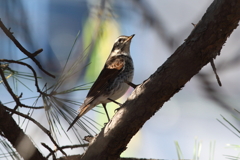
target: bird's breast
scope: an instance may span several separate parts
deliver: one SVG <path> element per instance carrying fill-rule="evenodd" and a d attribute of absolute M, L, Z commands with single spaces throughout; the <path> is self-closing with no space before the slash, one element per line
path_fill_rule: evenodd
<path fill-rule="evenodd" d="M 132 60 L 131 58 L 126 61 L 125 60 L 125 64 L 124 68 L 118 75 L 113 82 L 109 89 L 110 95 L 109 93 L 111 99 L 115 100 L 119 98 L 125 94 L 129 87 L 129 85 L 125 83 L 126 81 L 131 82 L 132 82 L 133 77 L 134 73 L 134 69 Z"/>

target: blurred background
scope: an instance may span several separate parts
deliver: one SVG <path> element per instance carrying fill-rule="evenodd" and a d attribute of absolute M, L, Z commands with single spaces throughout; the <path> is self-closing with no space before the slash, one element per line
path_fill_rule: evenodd
<path fill-rule="evenodd" d="M 131 53 L 135 67 L 135 72 L 133 83 L 137 84 L 141 83 L 146 79 L 181 45 L 191 32 L 194 24 L 198 23 L 212 1 L 206 0 L 174 0 L 170 1 L 164 0 L 124 0 L 120 1 L 108 0 L 40 0 L 0 0 L 0 17 L 3 23 L 13 32 L 17 40 L 29 51 L 33 53 L 38 49 L 42 48 L 43 52 L 36 57 L 45 69 L 58 78 L 54 79 L 45 74 L 29 59 L 23 60 L 35 68 L 38 73 L 40 86 L 45 89 L 59 82 L 63 74 L 71 73 L 62 84 L 55 88 L 58 92 L 65 91 L 76 86 L 82 88 L 69 94 L 57 95 L 62 98 L 77 101 L 77 105 L 72 103 L 67 106 L 76 111 L 87 95 L 88 89 L 97 77 L 103 66 L 115 40 L 118 36 L 135 34 L 131 44 Z M 176 146 L 180 146 L 184 159 L 194 159 L 194 150 L 199 150 L 199 159 L 226 159 L 239 154 L 238 146 L 229 147 L 230 144 L 239 145 L 239 137 L 226 128 L 220 121 L 230 127 L 222 117 L 223 116 L 236 127 L 239 128 L 239 114 L 235 110 L 239 110 L 240 80 L 239 64 L 240 56 L 240 47 L 239 43 L 240 29 L 238 28 L 231 35 L 222 49 L 221 54 L 214 61 L 223 86 L 219 87 L 210 64 L 206 65 L 201 71 L 188 82 L 182 90 L 173 97 L 149 120 L 132 140 L 122 156 L 127 157 L 168 159 L 178 159 Z M 67 145 L 85 143 L 80 138 L 90 134 L 95 135 L 107 120 L 102 107 L 96 107 L 95 111 L 90 111 L 82 122 L 90 128 L 76 127 L 75 131 L 65 132 L 69 125 L 66 119 L 70 121 L 77 114 L 73 110 L 68 118 L 61 116 L 53 109 L 45 104 L 41 98 L 36 102 L 38 94 L 31 77 L 26 78 L 26 74 L 32 72 L 25 67 L 11 64 L 11 68 L 25 74 L 8 80 L 17 95 L 23 92 L 22 102 L 29 105 L 44 106 L 43 110 L 31 110 L 22 108 L 18 110 L 29 114 L 52 131 L 57 131 L 55 137 L 60 145 Z M 46 135 L 34 125 L 15 116 L 16 120 L 24 129 L 45 156 L 49 153 L 39 144 L 43 142 L 54 148 Z M 4 33 L 0 30 L 0 59 L 11 59 L 18 60 L 26 57 L 7 37 Z M 13 109 L 15 104 L 7 92 L 4 85 L 0 84 L 0 102 Z M 85 150 L 80 148 L 66 151 L 69 155 L 81 153 Z M 49 125 L 49 120 L 54 120 L 55 115 L 60 117 L 59 123 L 54 126 Z M 118 106 L 111 103 L 106 106 L 111 115 Z M 123 103 L 132 92 L 131 87 L 123 98 L 117 101 Z M 63 107 L 67 115 L 65 105 L 56 105 L 60 111 Z M 78 138 L 74 133 L 79 133 Z M 93 120 L 101 125 L 95 124 Z"/>

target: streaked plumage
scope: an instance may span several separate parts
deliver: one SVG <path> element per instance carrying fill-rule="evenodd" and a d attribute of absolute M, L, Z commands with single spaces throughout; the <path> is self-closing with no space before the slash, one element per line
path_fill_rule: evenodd
<path fill-rule="evenodd" d="M 111 102 L 108 98 L 115 100 L 123 96 L 129 87 L 130 86 L 124 82 L 128 81 L 131 82 L 133 77 L 134 68 L 132 59 L 130 55 L 130 47 L 131 39 L 135 36 L 133 35 L 131 36 L 122 36 L 118 37 L 114 44 L 111 52 L 100 74 L 95 82 L 89 91 L 89 92 L 84 102 L 80 108 L 79 109 L 79 113 L 78 115 L 71 124 L 68 130 L 71 128 L 78 119 L 94 107 L 99 104 L 102 104 L 106 112 L 106 103 Z"/>

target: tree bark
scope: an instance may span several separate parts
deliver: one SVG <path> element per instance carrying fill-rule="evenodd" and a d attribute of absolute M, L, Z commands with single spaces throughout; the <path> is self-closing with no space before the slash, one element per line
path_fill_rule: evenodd
<path fill-rule="evenodd" d="M 10 113 L 5 110 L 4 106 L 0 103 L 0 130 L 1 132 L 4 136 L 12 145 L 17 151 L 21 157 L 25 160 L 44 160 L 46 159 L 41 153 L 35 146 L 30 139 L 16 123 L 10 114 Z"/>
<path fill-rule="evenodd" d="M 166 102 L 176 93 L 196 74 L 208 63 L 219 54 L 226 40 L 237 26 L 240 19 L 240 0 L 215 0 L 210 6 L 202 18 L 186 40 L 167 60 L 162 66 L 158 68 L 156 72 L 134 90 L 132 94 L 110 121 L 93 140 L 89 147 L 81 159 L 86 160 L 94 159 L 95 160 L 117 160 L 122 152 L 125 150 L 127 145 L 133 136 L 134 136 L 147 120 L 151 118 L 163 105 Z"/>

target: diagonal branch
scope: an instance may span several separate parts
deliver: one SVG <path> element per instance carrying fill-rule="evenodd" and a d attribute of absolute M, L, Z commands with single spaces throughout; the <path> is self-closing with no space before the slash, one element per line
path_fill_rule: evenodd
<path fill-rule="evenodd" d="M 54 78 L 56 77 L 45 70 L 43 68 L 39 62 L 35 57 L 37 55 L 43 51 L 44 50 L 40 49 L 36 51 L 33 53 L 31 53 L 24 48 L 13 35 L 13 33 L 9 31 L 11 30 L 6 28 L 6 27 L 1 20 L 0 18 L 0 27 L 3 31 L 13 42 L 20 51 L 33 60 L 38 67 L 46 74 Z"/>
<path fill-rule="evenodd" d="M 210 6 L 200 21 L 183 44 L 171 55 L 161 67 L 142 84 L 136 88 L 128 99 L 123 105 L 120 110 L 116 113 L 112 119 L 93 141 L 81 159 L 82 160 L 95 159 L 93 160 L 107 159 L 116 160 L 125 149 L 130 140 L 134 136 L 147 120 L 151 118 L 163 105 L 166 102 L 175 94 L 196 74 L 201 70 L 201 68 L 207 64 L 220 53 L 223 45 L 232 32 L 238 25 L 240 18 L 240 0 L 235 0 L 231 1 L 227 0 L 215 0 Z"/>
<path fill-rule="evenodd" d="M 0 103 L 0 129 L 1 133 L 3 133 L 5 138 L 13 145 L 18 152 L 23 158 L 23 159 L 36 160 L 36 159 L 40 160 L 44 160 L 46 159 L 41 153 L 35 146 L 30 139 L 16 123 L 8 111 L 6 111 L 4 106 Z"/>
<path fill-rule="evenodd" d="M 80 144 L 78 145 L 70 145 L 59 147 L 62 149 L 70 149 L 82 147 L 86 147 L 89 145 L 87 144 Z M 56 148 L 53 152 L 51 149 L 47 149 L 51 152 L 47 155 L 47 158 L 51 156 L 51 155 L 55 155 L 53 154 L 59 150 L 57 149 Z M 45 148 L 49 147 L 45 145 Z"/>
<path fill-rule="evenodd" d="M 6 110 L 10 111 L 15 114 L 20 115 L 20 116 L 25 118 L 29 120 L 39 127 L 47 136 L 48 134 L 48 136 L 53 143 L 57 149 L 58 150 L 60 150 L 62 154 L 64 154 L 66 157 L 67 155 L 57 143 L 52 136 L 50 131 L 48 130 L 38 122 L 36 120 L 29 116 L 22 113 L 16 111 L 12 109 L 5 107 Z"/>
<path fill-rule="evenodd" d="M 49 158 L 51 154 L 53 156 L 53 160 L 56 160 L 56 157 L 53 150 L 47 145 L 45 143 L 41 143 L 43 147 L 44 146 L 47 150 L 48 149 L 50 153 L 47 157 L 48 158 Z"/>
<path fill-rule="evenodd" d="M 214 72 L 216 78 L 219 85 L 219 86 L 223 86 L 222 85 L 221 81 L 217 73 L 216 69 L 213 58 L 210 62 L 211 65 Z"/>
<path fill-rule="evenodd" d="M 2 78 L 2 80 L 8 91 L 16 103 L 16 105 L 14 109 L 15 110 L 19 107 L 17 106 L 23 107 L 37 109 L 41 109 L 44 107 L 34 107 L 28 106 L 20 102 L 20 97 L 17 97 L 12 90 L 5 76 L 2 68 L 0 68 L 0 75 Z M 32 70 L 35 80 L 35 85 L 37 89 L 38 92 L 42 94 L 46 95 L 46 93 L 42 92 L 39 87 L 37 77 L 37 75 L 34 69 L 29 65 L 23 62 L 17 61 L 12 60 L 0 59 L 0 62 L 2 62 L 15 63 L 27 66 L 28 68 Z"/>

